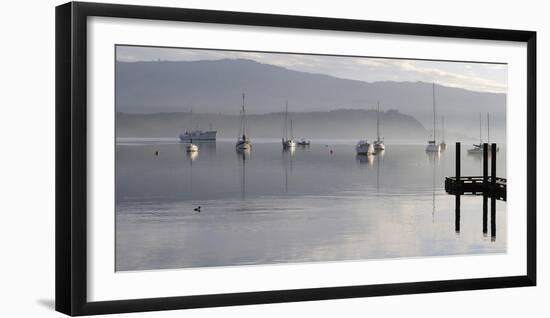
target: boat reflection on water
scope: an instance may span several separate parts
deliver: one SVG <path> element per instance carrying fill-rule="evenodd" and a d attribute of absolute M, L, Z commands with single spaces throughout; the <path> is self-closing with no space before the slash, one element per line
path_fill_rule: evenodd
<path fill-rule="evenodd" d="M 246 197 L 246 162 L 251 159 L 250 158 L 251 152 L 250 148 L 243 148 L 245 149 L 236 148 L 237 159 L 238 159 L 240 163 L 241 173 L 240 186 L 241 184 L 241 198 L 244 200 Z"/>
<path fill-rule="evenodd" d="M 441 152 L 432 152 L 426 151 L 426 156 L 429 162 L 432 163 L 436 163 L 440 160 L 442 155 Z"/>
<path fill-rule="evenodd" d="M 376 156 L 375 154 L 356 154 L 356 159 L 359 163 L 361 165 L 366 165 L 370 167 L 371 167 L 374 165 L 374 161 Z"/>
<path fill-rule="evenodd" d="M 282 155 L 284 171 L 284 193 L 288 193 L 289 187 L 289 177 L 292 176 L 293 170 L 293 163 L 295 155 L 296 149 L 295 147 L 291 148 L 283 148 Z"/>
<path fill-rule="evenodd" d="M 187 151 L 186 153 L 191 162 L 195 161 L 198 157 L 198 153 L 197 151 L 193 152 L 191 152 Z"/>

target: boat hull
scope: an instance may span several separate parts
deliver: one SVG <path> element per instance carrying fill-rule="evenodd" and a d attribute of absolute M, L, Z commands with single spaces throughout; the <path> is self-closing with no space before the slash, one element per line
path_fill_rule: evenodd
<path fill-rule="evenodd" d="M 379 151 L 385 150 L 385 146 L 383 142 L 375 142 L 373 148 L 374 146 L 374 150 Z"/>
<path fill-rule="evenodd" d="M 191 153 L 194 152 L 198 152 L 198 146 L 193 144 L 190 144 L 186 146 L 186 151 Z"/>
<path fill-rule="evenodd" d="M 283 141 L 282 144 L 284 149 L 286 149 L 295 148 L 296 146 L 296 142 L 294 140 L 288 139 L 290 140 Z"/>
<path fill-rule="evenodd" d="M 426 152 L 440 152 L 441 150 L 441 146 L 437 144 L 429 144 L 426 148 Z"/>
<path fill-rule="evenodd" d="M 217 135 L 217 131 L 202 131 L 196 130 L 198 131 L 191 131 L 185 132 L 179 135 L 180 140 L 186 142 L 188 142 L 192 140 L 194 142 L 209 142 L 216 141 Z"/>
<path fill-rule="evenodd" d="M 365 142 L 359 142 L 356 146 L 356 153 L 361 155 L 368 154 L 373 154 L 375 151 L 373 144 L 372 144 Z"/>
<path fill-rule="evenodd" d="M 251 145 L 249 141 L 247 140 L 239 140 L 236 144 L 236 149 L 239 150 L 249 150 L 251 149 Z"/>

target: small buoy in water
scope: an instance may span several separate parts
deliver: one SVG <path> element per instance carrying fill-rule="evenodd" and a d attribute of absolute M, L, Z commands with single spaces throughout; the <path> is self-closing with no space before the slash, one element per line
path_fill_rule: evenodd
<path fill-rule="evenodd" d="M 194 209 L 194 211 L 200 213 L 201 212 L 201 208 L 199 205 L 198 207 Z"/>
<path fill-rule="evenodd" d="M 159 155 L 159 151 L 157 151 L 159 150 L 155 151 L 155 156 L 158 156 Z"/>

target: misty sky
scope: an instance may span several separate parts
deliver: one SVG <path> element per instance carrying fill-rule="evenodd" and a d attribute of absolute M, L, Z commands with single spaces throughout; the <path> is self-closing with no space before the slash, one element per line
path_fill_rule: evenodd
<path fill-rule="evenodd" d="M 434 82 L 444 86 L 457 87 L 476 91 L 505 93 L 507 86 L 507 66 L 502 64 L 467 63 L 461 62 L 426 61 L 399 59 L 328 56 L 291 54 L 245 52 L 187 49 L 152 47 L 117 46 L 117 61 L 151 61 L 155 60 L 176 61 L 216 60 L 221 59 L 247 59 L 262 63 L 275 65 L 298 71 L 326 74 L 341 78 L 359 80 L 368 82 L 383 81 L 413 81 Z"/>

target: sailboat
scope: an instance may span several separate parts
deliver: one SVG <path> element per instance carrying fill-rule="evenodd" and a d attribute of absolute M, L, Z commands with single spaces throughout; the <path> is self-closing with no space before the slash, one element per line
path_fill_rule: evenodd
<path fill-rule="evenodd" d="M 290 122 L 290 138 L 288 138 L 288 131 L 287 127 L 288 121 L 288 102 L 286 102 L 285 112 L 284 133 L 282 140 L 283 149 L 289 149 L 294 148 L 296 147 L 296 143 L 293 137 L 292 124 L 292 119 Z"/>
<path fill-rule="evenodd" d="M 468 153 L 471 154 L 483 154 L 482 130 L 482 125 L 481 112 L 479 116 L 480 122 L 480 140 L 479 144 L 473 144 L 474 148 L 468 149 Z M 487 133 L 488 141 L 487 139 L 489 155 L 490 153 L 491 155 L 492 146 L 490 142 L 490 116 L 488 112 L 487 114 Z M 499 147 L 497 145 L 496 150 L 497 153 L 499 151 Z"/>
<path fill-rule="evenodd" d="M 369 143 L 366 139 L 364 140 L 359 140 L 356 145 L 355 147 L 357 155 L 370 155 L 375 153 L 375 150 L 373 144 Z"/>
<path fill-rule="evenodd" d="M 441 119 L 442 121 L 442 140 L 440 144 L 440 149 L 442 150 L 446 150 L 446 146 L 447 146 L 445 142 L 445 124 L 444 117 L 443 115 Z"/>
<path fill-rule="evenodd" d="M 193 153 L 198 151 L 198 146 L 195 144 L 193 144 L 193 140 L 192 138 L 187 140 L 190 142 L 186 146 L 186 151 L 189 153 Z M 191 128 L 193 125 L 193 111 L 191 107 L 190 113 L 191 123 Z M 181 135 L 180 138 L 183 142 L 184 139 L 181 139 Z"/>
<path fill-rule="evenodd" d="M 468 154 L 482 154 L 483 152 L 482 132 L 482 124 L 481 113 L 479 113 L 479 144 L 473 144 L 474 148 L 469 149 L 467 150 Z"/>
<path fill-rule="evenodd" d="M 246 124 L 245 103 L 245 95 L 243 92 L 242 97 L 242 108 L 240 112 L 240 125 L 238 138 L 236 144 L 236 149 L 239 150 L 250 150 L 251 148 L 251 144 L 249 138 L 246 134 Z"/>
<path fill-rule="evenodd" d="M 374 150 L 377 151 L 381 151 L 385 150 L 385 145 L 383 141 L 383 140 L 380 139 L 380 106 L 378 101 L 377 105 L 378 109 L 377 110 L 377 139 L 374 143 Z"/>
<path fill-rule="evenodd" d="M 436 141 L 436 114 L 435 93 L 435 83 L 433 83 L 433 94 L 432 98 L 433 104 L 433 140 L 429 140 L 426 148 L 426 152 L 435 152 L 439 153 L 441 149 L 441 147 Z"/>
<path fill-rule="evenodd" d="M 301 138 L 300 140 L 295 143 L 299 146 L 305 147 L 308 146 L 310 146 L 310 141 L 305 138 Z"/>
<path fill-rule="evenodd" d="M 490 115 L 488 111 L 487 116 L 487 129 L 488 145 L 488 149 L 491 153 L 492 149 L 492 144 L 490 142 Z M 496 147 L 496 152 L 500 151 L 499 150 L 499 148 L 497 145 Z"/>

